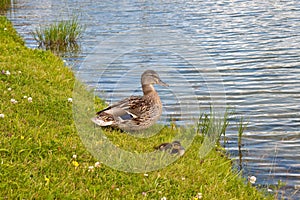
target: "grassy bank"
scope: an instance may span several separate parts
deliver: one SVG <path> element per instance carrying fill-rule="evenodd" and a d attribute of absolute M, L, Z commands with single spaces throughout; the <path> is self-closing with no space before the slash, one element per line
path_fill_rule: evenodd
<path fill-rule="evenodd" d="M 120 172 L 97 162 L 102 160 L 97 160 L 86 150 L 77 134 L 72 115 L 72 103 L 68 99 L 72 97 L 72 90 L 75 82 L 73 74 L 69 69 L 65 67 L 60 59 L 49 52 L 29 49 L 24 46 L 24 42 L 20 39 L 10 23 L 4 17 L 0 17 L 0 89 L 1 93 L 0 104 L 0 199 L 137 199 L 160 199 L 164 197 L 168 199 L 191 199 L 200 198 L 200 192 L 203 199 L 270 199 L 245 182 L 236 172 L 232 172 L 232 162 L 220 151 L 212 151 L 205 159 L 200 160 L 198 156 L 198 150 L 201 145 L 202 138 L 198 135 L 191 146 L 184 155 L 171 165 L 162 169 L 145 174 Z M 107 130 L 107 136 L 120 146 L 129 149 L 142 146 L 144 151 L 150 145 L 145 140 L 130 137 L 120 132 Z M 173 131 L 169 128 L 165 128 L 163 132 L 157 136 L 161 141 L 170 139 L 168 133 Z"/>

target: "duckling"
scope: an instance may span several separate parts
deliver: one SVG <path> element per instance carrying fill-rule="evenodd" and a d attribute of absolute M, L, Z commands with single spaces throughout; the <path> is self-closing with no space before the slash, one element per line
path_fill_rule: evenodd
<path fill-rule="evenodd" d="M 184 147 L 182 147 L 180 142 L 178 141 L 174 141 L 171 143 L 163 143 L 156 147 L 154 148 L 161 151 L 166 151 L 170 153 L 171 154 L 177 154 L 181 156 L 185 153 L 185 151 Z"/>
<path fill-rule="evenodd" d="M 146 129 L 153 125 L 160 117 L 162 113 L 162 104 L 160 98 L 153 85 L 158 84 L 164 86 L 168 86 L 168 84 L 164 83 L 160 78 L 158 74 L 153 70 L 146 70 L 141 77 L 141 83 L 143 92 L 143 96 L 131 96 L 120 101 L 96 113 L 96 117 L 90 119 L 97 125 L 104 127 L 108 126 L 121 129 L 125 131 L 138 131 Z"/>

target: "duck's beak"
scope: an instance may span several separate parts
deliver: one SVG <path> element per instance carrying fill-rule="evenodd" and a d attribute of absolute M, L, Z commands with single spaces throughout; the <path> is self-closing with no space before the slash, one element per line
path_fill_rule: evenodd
<path fill-rule="evenodd" d="M 169 85 L 164 82 L 163 81 L 159 79 L 157 84 L 161 85 L 162 86 L 168 87 Z"/>

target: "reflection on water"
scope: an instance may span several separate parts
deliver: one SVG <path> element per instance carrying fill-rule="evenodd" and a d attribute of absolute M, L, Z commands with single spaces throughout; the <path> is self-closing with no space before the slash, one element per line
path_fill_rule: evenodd
<path fill-rule="evenodd" d="M 265 185 L 276 184 L 280 180 L 286 183 L 284 190 L 286 196 L 297 199 L 300 195 L 294 188 L 300 185 L 300 155 L 299 151 L 300 141 L 300 46 L 300 5 L 297 0 L 283 1 L 247 1 L 243 0 L 231 1 L 178 1 L 174 2 L 164 1 L 160 2 L 140 1 L 119 2 L 103 1 L 97 3 L 87 0 L 69 1 L 23 0 L 16 3 L 8 15 L 21 35 L 25 38 L 27 45 L 34 48 L 36 44 L 29 33 L 40 25 L 48 24 L 58 19 L 69 19 L 75 12 L 80 14 L 81 22 L 87 26 L 81 42 L 82 51 L 79 55 L 68 58 L 68 62 L 73 65 L 74 70 L 78 70 L 83 60 L 102 42 L 109 40 L 111 37 L 129 32 L 136 33 L 137 38 L 134 42 L 134 49 L 121 55 L 109 63 L 109 67 L 99 65 L 87 77 L 89 83 L 97 89 L 97 93 L 109 101 L 113 102 L 131 93 L 140 93 L 139 74 L 144 68 L 155 67 L 162 75 L 162 79 L 171 85 L 171 90 L 157 87 L 165 107 L 163 124 L 171 117 L 180 121 L 200 113 L 190 111 L 189 113 L 180 112 L 181 106 L 188 104 L 202 112 L 207 112 L 212 99 L 218 100 L 222 99 L 222 88 L 211 93 L 209 85 L 221 81 L 213 78 L 217 69 L 226 93 L 226 103 L 237 113 L 229 119 L 232 123 L 227 134 L 229 140 L 226 146 L 233 158 L 238 158 L 237 137 L 236 125 L 238 116 L 244 116 L 249 123 L 243 138 L 243 168 L 245 176 L 256 176 L 258 184 Z M 188 40 L 178 40 L 163 42 L 164 48 L 159 48 L 159 44 L 164 40 L 165 35 L 152 35 L 147 30 L 157 28 L 188 38 Z M 175 53 L 190 46 L 185 57 Z M 182 99 L 174 98 L 172 91 L 176 91 L 176 95 Z M 111 47 L 108 57 L 114 54 Z M 119 40 L 112 48 L 120 46 Z M 188 93 L 187 85 L 193 91 Z M 148 44 L 150 37 L 153 44 Z M 180 104 L 183 101 L 189 102 Z M 129 75 L 124 76 L 125 72 Z"/>

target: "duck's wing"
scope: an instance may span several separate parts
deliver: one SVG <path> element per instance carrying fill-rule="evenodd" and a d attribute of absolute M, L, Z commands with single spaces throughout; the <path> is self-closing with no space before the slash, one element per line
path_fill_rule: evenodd
<path fill-rule="evenodd" d="M 132 96 L 128 98 L 126 98 L 102 110 L 96 113 L 96 115 L 100 116 L 105 115 L 111 115 L 114 119 L 118 118 L 121 120 L 127 120 L 138 117 L 136 114 L 131 112 L 133 106 L 137 104 L 140 100 L 141 102 L 142 97 L 138 96 Z"/>
<path fill-rule="evenodd" d="M 131 108 L 133 102 L 135 101 L 139 101 L 142 97 L 136 96 L 132 96 L 130 97 L 122 100 L 100 111 L 96 113 L 96 117 L 93 117 L 91 120 L 96 124 L 100 126 L 117 126 L 121 123 L 125 121 L 133 119 L 138 117 L 135 114 L 130 112 L 130 106 Z"/>

